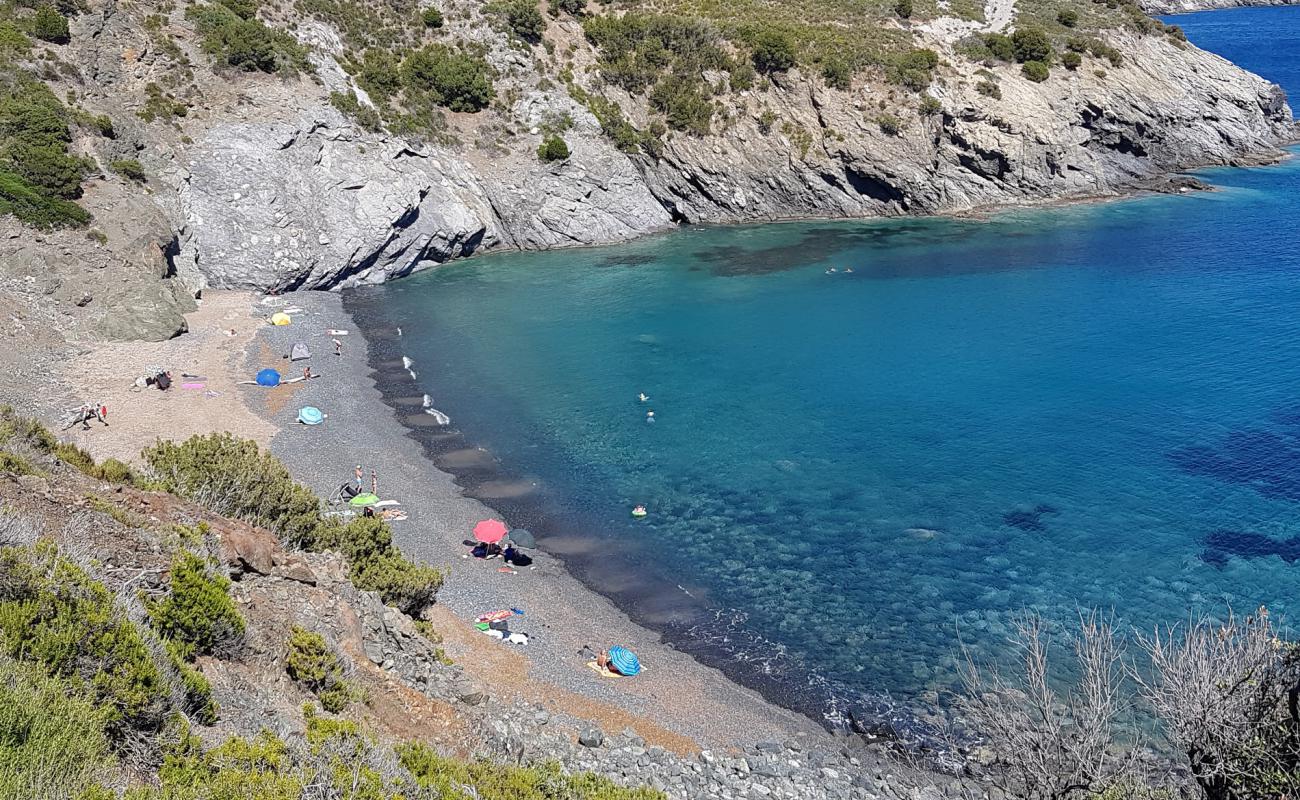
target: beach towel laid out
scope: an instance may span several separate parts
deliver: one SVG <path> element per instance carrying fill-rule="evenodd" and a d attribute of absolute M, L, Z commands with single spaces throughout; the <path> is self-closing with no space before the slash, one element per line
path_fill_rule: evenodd
<path fill-rule="evenodd" d="M 596 661 L 589 661 L 586 666 L 604 677 L 609 678 L 622 678 L 626 676 L 613 672 L 604 667 L 600 666 Z"/>
<path fill-rule="evenodd" d="M 342 329 L 327 329 L 326 331 L 327 335 L 335 336 L 339 336 L 348 335 L 348 330 Z"/>
<path fill-rule="evenodd" d="M 205 388 L 205 384 L 198 382 L 188 382 L 181 385 L 181 389 L 196 390 L 200 390 Z"/>
<path fill-rule="evenodd" d="M 378 508 L 383 507 L 387 507 L 396 506 L 400 505 L 400 501 L 392 500 L 383 500 L 376 502 L 371 505 Z"/>

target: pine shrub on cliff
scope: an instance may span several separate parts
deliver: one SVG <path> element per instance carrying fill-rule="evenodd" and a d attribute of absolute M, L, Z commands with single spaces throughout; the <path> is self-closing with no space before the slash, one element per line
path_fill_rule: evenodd
<path fill-rule="evenodd" d="M 189 6 L 185 15 L 194 21 L 196 31 L 202 36 L 202 48 L 219 62 L 241 70 L 291 74 L 311 70 L 306 49 L 287 33 L 269 27 L 254 16 L 251 7 L 221 3 L 208 3 Z"/>
<path fill-rule="evenodd" d="M 43 82 L 13 66 L 0 63 L 0 213 L 11 213 L 24 223 L 43 228 L 84 225 L 91 216 L 72 201 L 81 196 L 81 181 L 92 167 L 90 161 L 67 152 L 71 137 L 68 111 Z"/>
<path fill-rule="evenodd" d="M 186 653 L 205 655 L 230 646 L 242 636 L 246 624 L 228 595 L 229 579 L 211 571 L 203 558 L 183 550 L 174 558 L 171 566 L 169 591 L 165 599 L 150 604 L 149 610 L 153 625 L 160 635 L 181 645 Z"/>

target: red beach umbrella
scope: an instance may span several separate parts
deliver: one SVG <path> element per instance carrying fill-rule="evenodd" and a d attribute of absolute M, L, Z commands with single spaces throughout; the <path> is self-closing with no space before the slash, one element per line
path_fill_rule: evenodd
<path fill-rule="evenodd" d="M 508 529 L 504 523 L 498 520 L 492 519 L 479 521 L 474 527 L 473 534 L 476 540 L 485 543 L 496 543 L 502 540 L 508 533 Z"/>

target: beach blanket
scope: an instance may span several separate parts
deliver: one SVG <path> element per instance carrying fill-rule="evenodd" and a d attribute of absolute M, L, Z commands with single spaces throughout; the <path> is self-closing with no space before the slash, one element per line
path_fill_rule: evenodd
<path fill-rule="evenodd" d="M 476 619 L 476 623 L 489 623 L 502 620 L 507 619 L 515 615 L 514 610 L 505 609 L 482 613 Z"/>
<path fill-rule="evenodd" d="M 189 382 L 181 384 L 181 389 L 196 390 L 200 390 L 205 388 L 205 384 L 198 382 Z"/>
<path fill-rule="evenodd" d="M 348 330 L 342 329 L 327 329 L 326 331 L 327 335 L 335 336 L 339 336 L 348 335 Z"/>
<path fill-rule="evenodd" d="M 610 678 L 620 678 L 627 677 L 613 672 L 601 666 L 595 661 L 588 661 L 586 666 L 599 674 L 603 677 Z"/>

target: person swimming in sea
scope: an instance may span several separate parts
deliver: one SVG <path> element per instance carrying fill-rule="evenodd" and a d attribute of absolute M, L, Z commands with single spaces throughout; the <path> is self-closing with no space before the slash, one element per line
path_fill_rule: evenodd
<path fill-rule="evenodd" d="M 853 269 L 850 267 L 846 267 L 844 271 L 844 273 L 849 274 L 853 273 Z"/>
<path fill-rule="evenodd" d="M 651 399 L 642 391 L 639 395 L 639 401 L 644 403 Z"/>
<path fill-rule="evenodd" d="M 832 267 L 828 269 L 827 269 L 825 274 L 835 274 L 837 273 L 837 269 L 833 267 Z"/>
<path fill-rule="evenodd" d="M 647 511 L 644 505 L 637 505 L 632 509 L 631 513 L 633 517 L 644 517 L 647 515 Z"/>
<path fill-rule="evenodd" d="M 646 423 L 655 423 L 655 416 L 653 410 L 648 410 L 646 416 Z"/>

